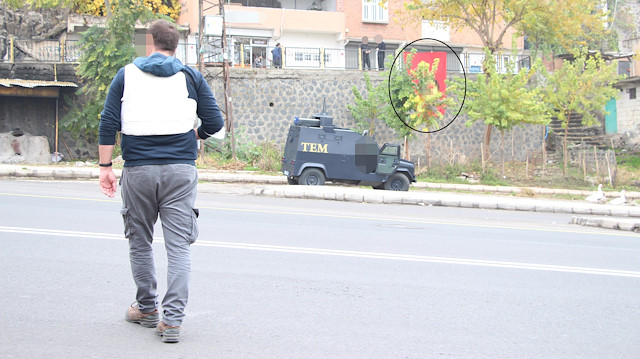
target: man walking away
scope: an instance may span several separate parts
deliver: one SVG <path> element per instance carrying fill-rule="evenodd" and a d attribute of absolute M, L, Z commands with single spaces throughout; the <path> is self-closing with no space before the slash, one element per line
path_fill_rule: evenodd
<path fill-rule="evenodd" d="M 275 68 L 281 68 L 282 66 L 282 49 L 280 43 L 277 43 L 275 48 L 272 50 L 273 64 Z"/>
<path fill-rule="evenodd" d="M 137 289 L 135 302 L 127 309 L 125 320 L 147 327 L 154 327 L 164 342 L 178 342 L 185 309 L 188 299 L 191 264 L 190 259 L 190 246 L 198 237 L 197 210 L 194 206 L 196 196 L 197 172 L 195 165 L 198 139 L 206 139 L 222 128 L 223 119 L 212 93 L 202 74 L 184 65 L 174 57 L 180 34 L 173 24 L 163 19 L 152 23 L 149 29 L 153 39 L 153 52 L 149 57 L 137 59 L 118 71 L 111 84 L 101 116 L 99 131 L 99 159 L 100 171 L 99 182 L 102 193 L 114 198 L 117 186 L 111 163 L 117 130 L 121 132 L 122 157 L 125 161 L 121 179 L 123 205 L 121 212 L 123 218 L 125 235 L 129 241 L 131 269 Z M 168 260 L 167 290 L 162 301 L 162 321 L 159 320 L 157 282 L 152 249 L 153 229 L 159 215 L 161 220 Z M 194 129 L 197 117 L 201 119 L 202 125 Z"/>

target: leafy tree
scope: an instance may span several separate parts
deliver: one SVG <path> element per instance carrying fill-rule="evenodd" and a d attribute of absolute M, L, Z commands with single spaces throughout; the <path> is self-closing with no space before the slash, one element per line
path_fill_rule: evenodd
<path fill-rule="evenodd" d="M 549 78 L 547 100 L 551 105 L 553 114 L 560 120 L 565 130 L 563 144 L 563 169 L 566 177 L 568 161 L 568 148 L 567 144 L 568 128 L 574 114 L 582 116 L 581 124 L 585 126 L 597 125 L 598 121 L 594 114 L 602 111 L 609 100 L 618 96 L 618 91 L 611 86 L 621 78 L 616 73 L 616 62 L 608 63 L 597 53 L 590 54 L 583 50 L 577 52 L 572 61 L 564 61 L 560 69 L 553 73 Z"/>
<path fill-rule="evenodd" d="M 444 116 L 446 109 L 454 104 L 454 100 L 438 90 L 435 77 L 439 64 L 439 59 L 436 58 L 432 64 L 422 61 L 413 69 L 409 70 L 411 81 L 413 91 L 409 94 L 403 107 L 408 113 L 408 125 L 416 130 L 428 132 L 425 141 L 425 151 L 427 158 L 427 166 L 430 166 L 431 160 L 431 132 L 440 129 L 440 123 Z"/>
<path fill-rule="evenodd" d="M 425 19 L 431 21 L 443 21 L 455 29 L 468 28 L 475 32 L 480 38 L 491 56 L 486 56 L 484 66 L 485 72 L 488 67 L 486 62 L 503 47 L 504 37 L 511 31 L 515 31 L 520 34 L 534 34 L 537 41 L 545 40 L 568 45 L 574 43 L 577 37 L 584 33 L 593 34 L 603 31 L 603 13 L 598 8 L 598 2 L 587 0 L 444 0 L 433 1 L 410 0 L 405 3 L 405 14 L 412 18 Z M 485 134 L 484 143 L 485 157 L 489 156 L 490 137 L 493 125 L 488 123 Z M 584 29 L 590 29 L 585 33 Z"/>
<path fill-rule="evenodd" d="M 539 58 L 529 70 L 524 70 L 516 73 L 512 64 L 506 74 L 497 73 L 493 55 L 490 57 L 487 50 L 487 73 L 478 74 L 476 80 L 468 83 L 464 105 L 468 115 L 467 127 L 478 121 L 483 121 L 486 125 L 495 127 L 501 131 L 501 175 L 504 176 L 504 133 L 516 126 L 526 124 L 548 124 L 550 117 L 548 107 L 544 100 L 545 94 L 542 87 L 534 86 L 530 84 L 534 75 L 544 70 Z M 462 98 L 464 89 L 464 82 L 458 78 L 451 81 L 451 91 L 456 94 L 458 98 Z M 486 161 L 489 157 L 484 157 Z"/>
<path fill-rule="evenodd" d="M 368 74 L 364 74 L 365 81 L 366 95 L 361 93 L 355 86 L 352 88 L 355 98 L 355 105 L 348 105 L 347 107 L 357 122 L 357 129 L 361 131 L 368 128 L 370 134 L 375 133 L 375 120 L 381 120 L 396 133 L 399 138 L 405 140 L 405 157 L 409 158 L 408 149 L 408 141 L 413 138 L 414 132 L 404 124 L 400 118 L 406 118 L 408 115 L 403 106 L 411 92 L 412 84 L 407 71 L 399 68 L 394 69 L 388 64 L 388 70 L 382 74 L 383 81 L 374 86 Z M 398 113 L 394 112 L 394 107 Z"/>
<path fill-rule="evenodd" d="M 453 104 L 453 100 L 447 98 L 437 89 L 435 76 L 438 66 L 438 59 L 432 65 L 421 61 L 415 68 L 410 70 L 416 51 L 412 50 L 407 57 L 401 60 L 400 66 L 388 66 L 388 70 L 383 75 L 385 80 L 374 87 L 368 75 L 364 75 L 367 93 L 365 98 L 354 85 L 353 90 L 356 104 L 347 106 L 357 123 L 358 130 L 368 129 L 370 134 L 375 132 L 375 120 L 381 120 L 397 133 L 399 137 L 405 139 L 405 156 L 409 158 L 408 147 L 408 141 L 414 137 L 416 133 L 413 129 L 420 131 L 431 131 L 439 128 L 439 121 L 444 117 L 443 113 L 447 106 Z M 429 158 L 430 140 L 430 135 L 426 141 L 425 148 Z"/>
<path fill-rule="evenodd" d="M 52 8 L 60 6 L 67 6 L 71 5 L 73 0 L 5 0 L 7 4 L 11 7 L 16 8 L 27 6 L 34 8 Z"/>
<path fill-rule="evenodd" d="M 141 0 L 124 0 L 116 3 L 111 16 L 107 21 L 106 27 L 93 26 L 83 33 L 80 43 L 81 53 L 76 73 L 84 84 L 79 92 L 86 100 L 81 106 L 76 106 L 63 118 L 62 125 L 72 133 L 85 138 L 96 138 L 99 122 L 99 118 L 111 81 L 119 69 L 132 61 L 135 57 L 134 40 L 136 21 L 146 22 L 157 17 L 141 4 Z"/>
<path fill-rule="evenodd" d="M 405 150 L 405 158 L 410 159 L 409 142 L 415 138 L 418 133 L 407 126 L 409 119 L 410 112 L 405 105 L 409 97 L 413 92 L 413 88 L 414 84 L 408 70 L 411 66 L 416 50 L 414 49 L 405 58 L 399 57 L 400 62 L 395 66 L 388 62 L 385 67 L 389 70 L 384 72 L 384 81 L 381 85 L 385 94 L 388 96 L 386 101 L 390 104 L 385 108 L 386 114 L 383 119 L 387 126 L 395 131 L 399 138 L 404 140 Z"/>
<path fill-rule="evenodd" d="M 444 93 L 440 92 L 436 84 L 435 75 L 439 65 L 439 59 L 435 59 L 432 65 L 423 61 L 418 64 L 415 69 L 409 70 L 413 90 L 408 96 L 403 108 L 408 111 L 409 115 L 408 117 L 409 121 L 408 125 L 419 131 L 432 131 L 440 129 L 440 122 L 444 117 L 444 110 L 449 106 L 453 104 L 453 100 L 444 96 Z"/>
<path fill-rule="evenodd" d="M 135 2 L 137 6 L 143 6 L 147 9 L 155 13 L 167 16 L 174 20 L 177 20 L 180 13 L 181 7 L 179 0 L 140 0 Z M 74 10 L 78 13 L 99 16 L 106 16 L 108 12 L 106 8 L 113 8 L 117 6 L 117 0 L 112 1 L 98 0 L 91 1 L 85 0 L 73 0 Z"/>
<path fill-rule="evenodd" d="M 352 91 L 355 97 L 355 105 L 347 104 L 347 108 L 356 121 L 356 131 L 362 131 L 367 130 L 371 136 L 375 131 L 375 121 L 385 116 L 387 111 L 384 107 L 388 107 L 388 99 L 383 87 L 379 84 L 378 86 L 374 87 L 368 74 L 366 72 L 364 76 L 366 92 L 366 97 L 361 94 L 357 87 L 353 86 Z"/>
<path fill-rule="evenodd" d="M 72 8 L 76 13 L 100 16 L 108 16 L 109 11 L 117 6 L 117 0 L 112 1 L 106 0 L 5 0 L 8 5 L 15 8 L 25 6 L 29 6 L 35 8 L 43 8 L 66 7 Z M 181 9 L 181 5 L 179 0 L 137 0 L 131 5 L 141 6 L 157 14 L 168 16 L 175 21 L 178 19 Z M 128 0 L 123 1 L 128 4 Z"/>

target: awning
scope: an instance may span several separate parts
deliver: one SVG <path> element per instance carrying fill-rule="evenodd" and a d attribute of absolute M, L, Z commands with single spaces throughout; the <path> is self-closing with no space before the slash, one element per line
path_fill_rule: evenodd
<path fill-rule="evenodd" d="M 60 88 L 78 88 L 76 84 L 71 82 L 55 81 L 30 80 L 20 79 L 0 79 L 0 96 L 34 97 L 58 98 L 60 94 Z"/>
<path fill-rule="evenodd" d="M 21 87 L 25 88 L 48 87 L 72 87 L 77 88 L 78 86 L 74 83 L 70 82 L 56 81 L 28 80 L 22 79 L 0 79 L 0 85 L 6 87 Z"/>

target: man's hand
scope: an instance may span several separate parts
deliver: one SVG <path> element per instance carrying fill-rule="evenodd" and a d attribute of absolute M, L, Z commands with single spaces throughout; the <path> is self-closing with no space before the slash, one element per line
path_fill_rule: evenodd
<path fill-rule="evenodd" d="M 197 128 L 194 128 L 194 131 L 196 135 L 196 139 L 198 140 L 202 140 L 201 139 L 198 134 Z"/>
<path fill-rule="evenodd" d="M 117 180 L 115 175 L 111 167 L 101 167 L 99 177 L 99 183 L 101 191 L 107 196 L 111 198 L 115 197 L 117 186 Z"/>

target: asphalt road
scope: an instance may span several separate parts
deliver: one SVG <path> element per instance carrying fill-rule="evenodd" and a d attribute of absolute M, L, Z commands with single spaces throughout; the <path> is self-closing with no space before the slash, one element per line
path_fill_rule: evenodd
<path fill-rule="evenodd" d="M 153 331 L 124 321 L 125 308 L 133 301 L 134 288 L 129 269 L 126 240 L 122 236 L 119 199 L 109 199 L 98 192 L 97 182 L 0 181 L 0 319 L 2 323 L 0 357 L 7 358 L 636 358 L 640 357 L 640 236 L 634 233 L 580 227 L 568 224 L 571 215 L 420 206 L 363 204 L 331 201 L 287 199 L 219 194 L 217 187 L 201 184 L 198 205 L 201 210 L 199 240 L 193 247 L 192 291 L 180 344 L 163 344 Z M 164 278 L 166 259 L 159 230 L 155 246 L 159 278 Z"/>

